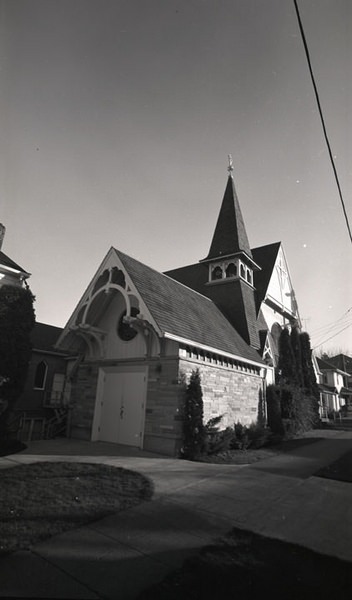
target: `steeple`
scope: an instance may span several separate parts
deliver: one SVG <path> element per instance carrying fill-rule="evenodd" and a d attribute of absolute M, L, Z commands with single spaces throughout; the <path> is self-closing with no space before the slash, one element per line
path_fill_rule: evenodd
<path fill-rule="evenodd" d="M 259 348 L 260 342 L 256 322 L 255 293 L 253 271 L 261 269 L 253 259 L 233 179 L 233 165 L 231 156 L 229 156 L 228 179 L 221 207 L 210 248 L 208 256 L 200 262 L 208 264 L 208 280 L 203 293 L 213 300 L 237 330 L 246 342 L 255 348 Z"/>
<path fill-rule="evenodd" d="M 214 259 L 243 252 L 252 259 L 252 255 L 238 199 L 232 174 L 232 165 L 230 162 L 228 180 L 216 226 L 208 256 L 205 260 Z"/>

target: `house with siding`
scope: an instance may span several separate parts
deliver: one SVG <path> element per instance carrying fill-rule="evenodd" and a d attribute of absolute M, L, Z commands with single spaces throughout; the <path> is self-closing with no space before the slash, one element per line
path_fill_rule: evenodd
<path fill-rule="evenodd" d="M 327 359 L 317 358 L 320 374 L 319 389 L 320 387 L 322 417 L 325 418 L 338 412 L 342 416 L 352 418 L 352 359 L 345 355 L 341 354 Z"/>
<path fill-rule="evenodd" d="M 134 446 L 174 456 L 179 454 L 182 443 L 184 388 L 193 369 L 199 368 L 202 383 L 205 420 L 223 414 L 222 426 L 255 423 L 263 413 L 266 384 L 274 380 L 278 334 L 282 327 L 299 322 L 299 315 L 285 256 L 280 243 L 251 251 L 230 166 L 228 180 L 208 255 L 197 263 L 162 273 L 111 247 L 82 296 L 59 338 L 56 349 L 69 356 L 66 384 L 70 400 L 70 436 L 82 439 L 107 441 Z"/>
<path fill-rule="evenodd" d="M 23 287 L 26 281 L 30 277 L 30 273 L 26 271 L 13 260 L 2 251 L 2 247 L 5 235 L 6 229 L 4 225 L 0 223 L 0 286 L 7 285 L 11 285 Z"/>

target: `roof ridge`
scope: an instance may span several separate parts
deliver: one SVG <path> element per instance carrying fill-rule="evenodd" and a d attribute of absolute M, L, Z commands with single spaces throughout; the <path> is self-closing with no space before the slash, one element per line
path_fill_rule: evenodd
<path fill-rule="evenodd" d="M 130 259 L 134 260 L 144 267 L 146 267 L 158 274 L 160 276 L 162 276 L 173 282 L 173 283 L 185 288 L 195 294 L 196 294 L 201 297 L 212 303 L 216 306 L 211 299 L 197 291 L 184 284 L 173 278 L 165 274 L 165 273 L 147 265 L 139 260 L 132 257 L 113 247 L 115 251 L 118 255 L 121 254 L 128 257 Z"/>

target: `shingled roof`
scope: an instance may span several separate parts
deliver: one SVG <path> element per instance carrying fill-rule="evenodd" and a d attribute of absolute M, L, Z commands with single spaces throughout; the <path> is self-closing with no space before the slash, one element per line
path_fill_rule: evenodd
<path fill-rule="evenodd" d="M 252 258 L 252 254 L 250 248 L 242 214 L 241 211 L 232 176 L 230 174 L 227 184 L 218 218 L 209 253 L 206 259 L 212 259 L 241 252 L 245 253 Z"/>
<path fill-rule="evenodd" d="M 54 346 L 63 330 L 62 328 L 38 322 L 36 322 L 34 327 L 31 333 L 31 339 L 32 345 L 34 350 L 39 350 L 43 351 L 50 352 L 54 351 Z"/>
<path fill-rule="evenodd" d="M 163 274 L 147 266 L 115 249 L 116 253 L 122 262 L 152 316 L 162 333 L 191 341 L 194 345 L 198 344 L 258 363 L 263 363 L 258 353 L 246 343 L 232 326 L 213 302 L 208 298 Z"/>

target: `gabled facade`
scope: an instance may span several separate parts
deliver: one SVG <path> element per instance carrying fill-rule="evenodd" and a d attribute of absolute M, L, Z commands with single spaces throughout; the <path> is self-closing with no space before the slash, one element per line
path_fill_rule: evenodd
<path fill-rule="evenodd" d="M 256 292 L 257 323 L 266 345 L 262 349 L 266 354 L 268 364 L 277 367 L 279 354 L 278 343 L 282 328 L 296 326 L 302 328 L 294 290 L 286 258 L 282 244 L 278 242 L 252 249 L 254 259 L 260 264 L 261 270 L 255 273 L 254 283 Z"/>
<path fill-rule="evenodd" d="M 68 370 L 71 401 L 71 436 L 80 438 L 115 442 L 176 456 L 182 443 L 182 411 L 185 382 L 194 368 L 199 368 L 203 387 L 205 420 L 223 413 L 225 426 L 238 421 L 249 423 L 257 419 L 259 406 L 263 399 L 265 366 L 257 352 L 246 343 L 211 300 L 111 247 L 77 306 L 58 341 L 58 348 L 72 357 Z"/>

